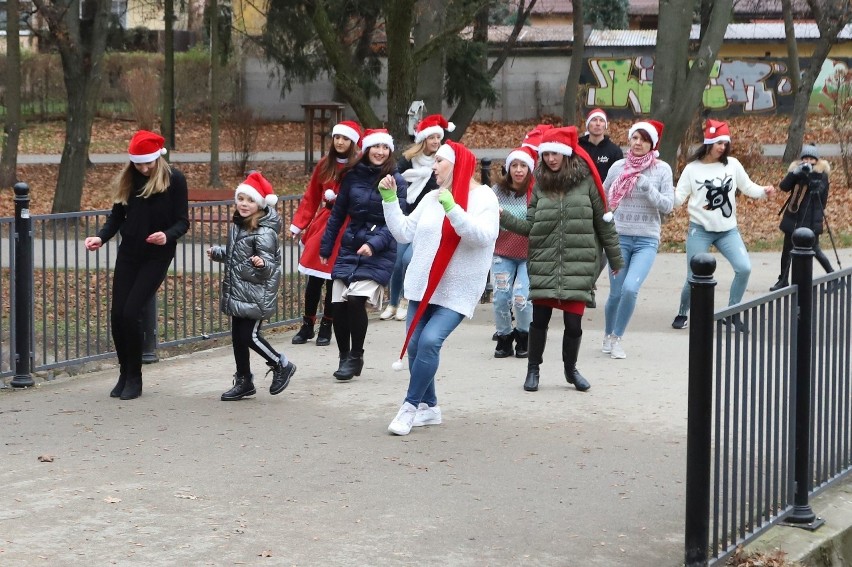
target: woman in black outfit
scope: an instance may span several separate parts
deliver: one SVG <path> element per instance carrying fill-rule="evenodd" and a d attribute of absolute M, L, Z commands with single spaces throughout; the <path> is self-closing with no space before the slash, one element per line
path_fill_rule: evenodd
<path fill-rule="evenodd" d="M 792 233 L 799 227 L 809 228 L 815 233 L 816 239 L 813 247 L 815 258 L 827 273 L 833 272 L 833 267 L 819 245 L 819 237 L 823 230 L 825 207 L 828 199 L 830 166 L 827 161 L 820 159 L 818 149 L 812 145 L 804 145 L 800 155 L 800 161 L 790 164 L 787 174 L 779 185 L 780 190 L 791 193 L 779 214 L 783 214 L 780 227 L 784 235 L 781 263 L 781 270 L 778 281 L 769 289 L 775 291 L 789 285 L 788 275 L 791 263 Z"/>
<path fill-rule="evenodd" d="M 120 366 L 119 379 L 109 396 L 126 400 L 138 398 L 142 390 L 142 358 L 143 332 L 141 322 L 142 312 L 163 281 L 175 254 L 177 240 L 186 233 L 188 226 L 188 200 L 186 179 L 181 172 L 172 168 L 164 158 L 164 138 L 152 132 L 141 130 L 132 137 L 128 152 L 130 161 L 116 178 L 115 197 L 112 210 L 99 234 L 84 239 L 88 251 L 98 250 L 119 231 L 121 235 L 114 272 L 111 312 L 112 334 Z"/>

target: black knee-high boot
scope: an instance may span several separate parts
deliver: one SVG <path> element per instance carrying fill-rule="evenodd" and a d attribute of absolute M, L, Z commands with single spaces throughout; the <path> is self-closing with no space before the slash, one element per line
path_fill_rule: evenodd
<path fill-rule="evenodd" d="M 567 382 L 574 385 L 576 389 L 583 392 L 591 388 L 589 383 L 579 372 L 576 368 L 576 363 L 578 358 L 581 341 L 582 336 L 570 336 L 566 333 L 563 333 L 562 355 L 563 359 L 565 377 Z"/>
<path fill-rule="evenodd" d="M 523 386 L 525 391 L 537 391 L 538 389 L 540 374 L 540 365 L 542 362 L 547 336 L 547 329 L 540 329 L 530 326 L 528 340 L 528 366 L 526 378 Z"/>

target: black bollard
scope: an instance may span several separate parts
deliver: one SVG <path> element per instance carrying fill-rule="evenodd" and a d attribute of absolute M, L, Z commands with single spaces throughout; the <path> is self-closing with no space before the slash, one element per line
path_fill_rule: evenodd
<path fill-rule="evenodd" d="M 810 229 L 802 227 L 795 230 L 792 236 L 793 247 L 791 283 L 797 286 L 797 311 L 795 386 L 795 409 L 796 419 L 795 436 L 794 473 L 795 489 L 793 510 L 784 518 L 784 522 L 811 529 L 815 529 L 824 523 L 822 519 L 817 518 L 809 503 L 809 495 L 812 479 L 809 463 L 810 459 L 811 393 L 812 299 L 813 281 L 813 264 L 815 235 Z"/>
<path fill-rule="evenodd" d="M 685 567 L 704 567 L 708 564 L 711 473 L 711 438 L 712 414 L 714 297 L 716 261 L 711 254 L 701 253 L 694 256 L 691 261 L 692 276 L 689 281 L 691 289 L 690 310 L 692 319 L 689 330 L 687 456 L 686 487 L 685 543 Z"/>
<path fill-rule="evenodd" d="M 481 182 L 482 184 L 490 187 L 491 185 L 490 172 L 491 174 L 491 159 L 487 158 L 482 158 L 480 163 L 481 169 Z"/>
<path fill-rule="evenodd" d="M 21 388 L 34 386 L 34 381 L 31 374 L 34 354 L 33 343 L 33 330 L 34 308 L 33 289 L 34 281 L 32 221 L 29 209 L 29 186 L 22 182 L 14 185 L 15 223 L 15 333 L 15 377 L 10 381 L 11 386 Z"/>

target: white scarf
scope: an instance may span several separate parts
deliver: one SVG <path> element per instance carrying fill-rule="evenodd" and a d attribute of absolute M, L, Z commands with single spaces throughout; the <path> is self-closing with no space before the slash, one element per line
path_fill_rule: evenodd
<path fill-rule="evenodd" d="M 413 204 L 422 192 L 430 178 L 433 172 L 432 166 L 435 162 L 435 155 L 427 156 L 423 153 L 414 156 L 411 160 L 412 168 L 405 171 L 400 175 L 409 183 L 406 198 L 407 203 Z"/>

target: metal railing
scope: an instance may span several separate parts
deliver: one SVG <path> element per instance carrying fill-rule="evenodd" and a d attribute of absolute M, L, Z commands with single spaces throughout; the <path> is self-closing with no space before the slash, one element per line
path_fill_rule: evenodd
<path fill-rule="evenodd" d="M 31 215 L 32 278 L 29 282 L 33 300 L 31 370 L 42 371 L 77 365 L 114 356 L 109 313 L 113 270 L 119 239 L 115 238 L 95 252 L 87 252 L 83 243 L 86 236 L 94 235 L 105 221 L 108 211 Z M 176 256 L 156 299 L 156 328 L 150 330 L 156 337 L 158 347 L 170 347 L 230 334 L 230 319 L 219 310 L 219 291 L 224 268 L 222 264 L 208 260 L 206 250 L 212 245 L 225 243 L 234 208 L 233 201 L 190 203 L 188 232 L 178 243 Z M 0 298 L 2 305 L 0 324 L 0 378 L 13 375 L 15 371 L 17 322 L 14 306 L 19 304 L 15 275 L 15 219 L 0 218 Z M 275 312 L 265 324 L 268 328 L 294 323 L 303 313 L 304 278 L 298 271 L 299 248 L 297 240 L 282 238 L 282 286 Z M 298 197 L 283 197 L 277 206 L 284 228 L 288 227 L 299 201 Z"/>
<path fill-rule="evenodd" d="M 844 476 L 852 469 L 852 376 L 849 369 L 852 332 L 852 268 L 812 279 L 812 232 L 794 233 L 793 285 L 757 299 L 712 313 L 715 261 L 710 255 L 697 255 L 693 263 L 690 350 L 685 546 L 685 566 L 721 565 L 739 547 L 780 522 L 816 530 L 822 523 L 809 506 L 809 498 Z"/>

